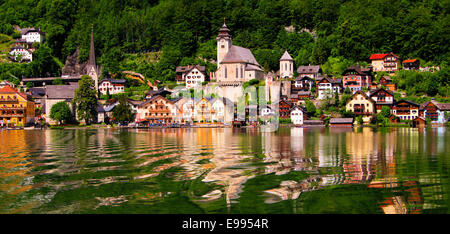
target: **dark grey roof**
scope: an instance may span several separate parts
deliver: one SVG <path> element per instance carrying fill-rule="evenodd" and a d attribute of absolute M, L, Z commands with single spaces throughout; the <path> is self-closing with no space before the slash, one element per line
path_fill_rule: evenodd
<path fill-rule="evenodd" d="M 73 99 L 74 97 L 75 90 L 78 88 L 78 84 L 76 85 L 47 85 L 46 88 L 46 97 L 49 99 Z"/>
<path fill-rule="evenodd" d="M 206 67 L 205 66 L 197 65 L 188 65 L 186 66 L 180 66 L 176 67 L 176 72 L 178 73 L 182 72 L 180 73 L 187 73 L 194 69 L 195 68 L 197 68 L 200 72 L 205 73 L 206 69 Z"/>
<path fill-rule="evenodd" d="M 221 62 L 222 63 L 240 63 L 240 62 L 253 64 L 254 65 L 260 66 L 259 64 L 252 53 L 249 49 L 233 45 L 229 48 L 229 49 L 227 54 L 226 54 Z"/>
<path fill-rule="evenodd" d="M 46 93 L 46 89 L 43 87 L 31 87 L 33 88 L 29 88 L 28 91 L 33 97 L 41 97 L 45 95 Z"/>
<path fill-rule="evenodd" d="M 126 82 L 126 80 L 124 79 L 115 79 L 106 78 L 102 79 L 99 83 L 99 84 L 105 81 L 108 81 L 113 84 L 125 84 Z"/>
<path fill-rule="evenodd" d="M 300 74 L 306 74 L 315 73 L 319 73 L 320 69 L 320 65 L 314 65 L 310 66 L 300 66 L 297 68 L 297 72 Z"/>

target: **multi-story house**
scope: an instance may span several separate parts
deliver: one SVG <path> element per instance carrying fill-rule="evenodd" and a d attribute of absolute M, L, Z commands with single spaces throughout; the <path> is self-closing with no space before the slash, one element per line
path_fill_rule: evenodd
<path fill-rule="evenodd" d="M 306 118 L 306 112 L 302 106 L 300 106 L 296 105 L 291 108 L 290 113 L 291 122 L 296 125 L 299 126 L 303 125 L 304 121 Z"/>
<path fill-rule="evenodd" d="M 99 92 L 103 95 L 105 95 L 109 93 L 110 95 L 114 94 L 123 93 L 124 91 L 126 80 L 122 79 L 112 79 L 106 78 L 102 80 L 101 80 L 98 85 L 99 87 Z"/>
<path fill-rule="evenodd" d="M 388 76 L 385 76 L 381 77 L 379 81 L 380 85 L 386 87 L 386 89 L 391 91 L 394 92 L 396 91 L 396 85 L 393 83 L 392 78 L 391 78 Z"/>
<path fill-rule="evenodd" d="M 351 96 L 353 97 L 349 98 L 346 104 L 346 110 L 348 111 L 352 111 L 355 115 L 356 116 L 362 116 L 364 124 L 365 123 L 369 123 L 371 119 L 371 117 L 375 112 L 375 101 L 364 93 L 363 91 L 357 91 Z"/>
<path fill-rule="evenodd" d="M 38 29 L 32 27 L 30 28 L 25 28 L 21 29 L 21 39 L 25 41 L 30 44 L 35 42 L 42 43 L 43 39 L 43 34 L 38 27 Z"/>
<path fill-rule="evenodd" d="M 301 90 L 307 91 L 313 89 L 311 88 L 315 87 L 315 79 L 312 78 L 307 76 L 302 76 L 304 77 L 297 77 L 295 81 L 294 81 L 291 89 L 294 91 Z"/>
<path fill-rule="evenodd" d="M 190 65 L 186 65 L 188 66 L 180 66 L 176 68 L 176 79 L 178 83 L 184 83 L 186 84 L 186 88 L 190 89 L 199 86 L 201 86 L 202 83 L 207 80 L 205 66 L 196 65 L 192 66 Z"/>
<path fill-rule="evenodd" d="M 369 88 L 371 84 L 371 80 L 370 69 L 364 68 L 362 68 L 358 66 L 350 66 L 344 71 L 343 76 L 343 87 L 344 89 L 348 87 L 354 94 L 356 91 L 363 90 L 364 87 Z"/>
<path fill-rule="evenodd" d="M 297 72 L 299 77 L 303 77 L 306 76 L 314 79 L 318 79 L 321 76 L 322 72 L 322 71 L 319 65 L 309 65 L 307 66 L 300 66 L 297 68 Z"/>
<path fill-rule="evenodd" d="M 195 120 L 195 116 L 196 104 L 198 101 L 198 99 L 194 98 L 190 98 L 186 100 L 182 105 L 181 112 L 182 110 L 182 117 L 185 123 L 186 122 L 192 122 Z"/>
<path fill-rule="evenodd" d="M 342 80 L 340 79 L 331 79 L 327 77 L 323 77 L 317 81 L 318 99 L 321 100 L 328 98 L 332 98 L 335 93 L 341 93 L 342 91 Z"/>
<path fill-rule="evenodd" d="M 391 108 L 394 102 L 394 97 L 392 92 L 381 88 L 379 88 L 371 92 L 369 96 L 375 101 L 375 108 L 377 113 L 381 112 L 382 107 L 385 106 Z"/>
<path fill-rule="evenodd" d="M 403 66 L 403 69 L 406 70 L 419 70 L 420 66 L 420 61 L 417 59 L 407 59 L 402 62 Z"/>
<path fill-rule="evenodd" d="M 282 100 L 278 102 L 279 117 L 285 119 L 290 118 L 290 112 L 292 107 L 292 103 L 286 100 Z"/>
<path fill-rule="evenodd" d="M 211 100 L 212 108 L 212 120 L 213 122 L 226 123 L 230 123 L 233 121 L 234 113 L 234 104 L 229 99 L 225 98 L 215 98 Z"/>
<path fill-rule="evenodd" d="M 204 97 L 201 99 L 196 103 L 195 104 L 195 112 L 194 110 L 195 115 L 194 117 L 197 122 L 204 123 L 209 122 L 213 122 L 213 118 L 212 117 L 215 112 L 212 107 L 212 102 L 211 104 L 212 99 L 210 98 Z"/>
<path fill-rule="evenodd" d="M 25 126 L 34 123 L 35 113 L 35 109 L 34 102 L 31 101 L 31 96 L 20 92 L 10 86 L 6 86 L 0 89 L 0 123 L 2 127 L 6 126 L 8 127 L 21 126 Z"/>
<path fill-rule="evenodd" d="M 14 58 L 14 61 L 20 61 L 18 62 L 27 61 L 31 62 L 32 60 L 32 55 L 31 51 L 26 48 L 22 46 L 16 46 L 12 48 L 11 49 L 9 53 L 12 57 L 13 60 Z"/>
<path fill-rule="evenodd" d="M 174 106 L 174 102 L 160 95 L 156 95 L 139 105 L 137 115 L 137 122 L 140 122 L 142 124 L 169 124 L 174 123 L 174 119 L 172 113 Z"/>
<path fill-rule="evenodd" d="M 433 123 L 440 123 L 442 124 L 447 122 L 449 118 L 450 110 L 450 103 L 437 103 L 437 102 L 433 100 L 424 103 L 420 105 L 419 111 L 420 117 L 422 117 L 426 119 L 429 118 L 432 122 Z M 447 112 L 447 117 L 446 115 Z"/>
<path fill-rule="evenodd" d="M 402 120 L 413 120 L 418 117 L 419 117 L 419 111 L 420 105 L 414 102 L 407 100 L 400 100 L 396 102 L 395 102 L 392 108 L 392 114 L 398 117 Z"/>
<path fill-rule="evenodd" d="M 374 72 L 387 71 L 385 72 L 393 73 L 393 72 L 398 70 L 399 68 L 400 63 L 399 56 L 396 55 L 391 52 L 390 53 L 380 54 L 372 54 L 369 59 L 371 60 L 372 67 Z"/>

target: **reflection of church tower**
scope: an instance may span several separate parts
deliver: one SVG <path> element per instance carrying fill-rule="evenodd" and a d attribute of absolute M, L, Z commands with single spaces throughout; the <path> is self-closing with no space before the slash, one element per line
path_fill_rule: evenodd
<path fill-rule="evenodd" d="M 229 49 L 232 45 L 232 39 L 230 35 L 229 36 L 229 31 L 230 31 L 224 22 L 223 26 L 222 26 L 216 39 L 217 41 L 217 66 L 219 69 L 219 66 L 224 57 L 228 52 Z"/>
<path fill-rule="evenodd" d="M 294 60 L 293 59 L 288 52 L 289 51 L 285 51 L 285 52 L 281 58 L 280 61 L 280 78 L 287 78 L 285 77 L 292 78 L 293 76 L 293 64 Z"/>
<path fill-rule="evenodd" d="M 99 70 L 96 64 L 95 53 L 94 40 L 93 25 L 92 28 L 91 33 L 90 50 L 89 59 L 87 65 L 86 64 L 86 69 L 87 75 L 89 75 L 94 81 L 95 85 L 95 89 L 98 90 L 98 86 Z"/>

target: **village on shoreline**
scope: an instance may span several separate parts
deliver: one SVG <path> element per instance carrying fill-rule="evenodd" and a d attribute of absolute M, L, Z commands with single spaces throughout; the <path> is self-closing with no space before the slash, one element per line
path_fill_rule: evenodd
<path fill-rule="evenodd" d="M 366 126 L 395 126 L 402 127 L 447 126 L 450 118 L 450 103 L 440 103 L 433 98 L 429 101 L 418 103 L 403 98 L 404 94 L 399 92 L 392 78 L 398 70 L 425 71 L 433 72 L 440 67 L 422 68 L 418 59 L 406 59 L 401 62 L 400 57 L 391 52 L 380 54 L 372 54 L 369 59 L 372 63 L 365 68 L 357 64 L 348 67 L 339 79 L 322 72 L 321 65 L 311 65 L 294 67 L 294 60 L 286 50 L 281 58 L 278 72 L 265 73 L 250 50 L 233 44 L 229 29 L 224 22 L 217 35 L 217 70 L 207 75 L 205 67 L 198 64 L 177 67 L 175 71 L 177 86 L 170 88 L 166 85 L 148 81 L 143 75 L 130 71 L 122 72 L 125 77 L 148 86 L 148 90 L 141 100 L 135 100 L 123 95 L 126 91 L 127 80 L 101 76 L 101 67 L 96 64 L 93 29 L 91 35 L 89 60 L 81 65 L 78 61 L 78 48 L 73 55 L 68 57 L 60 77 L 23 78 L 19 87 L 7 81 L 0 82 L 0 126 L 7 129 L 62 128 L 100 128 L 104 127 L 137 128 L 225 127 L 253 127 L 275 123 L 284 126 L 306 127 L 310 126 L 341 127 Z M 41 29 L 27 28 L 10 52 L 14 60 L 32 59 L 32 53 L 25 46 L 43 42 Z M 382 74 L 377 83 L 374 78 Z"/>

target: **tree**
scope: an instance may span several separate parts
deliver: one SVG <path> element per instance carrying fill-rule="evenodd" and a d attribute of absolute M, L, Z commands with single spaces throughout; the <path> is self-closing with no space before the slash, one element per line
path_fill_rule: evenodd
<path fill-rule="evenodd" d="M 390 114 L 390 108 L 387 106 L 383 106 L 381 109 L 381 115 L 386 118 L 389 118 Z"/>
<path fill-rule="evenodd" d="M 51 118 L 58 121 L 60 125 L 64 122 L 66 122 L 71 121 L 73 116 L 72 111 L 71 111 L 69 106 L 66 102 L 62 101 L 53 105 L 50 110 L 50 118 Z"/>
<path fill-rule="evenodd" d="M 52 82 L 53 85 L 62 85 L 63 83 L 62 79 L 60 78 L 56 78 L 58 79 L 54 79 Z"/>
<path fill-rule="evenodd" d="M 97 100 L 96 91 L 94 87 L 94 80 L 89 76 L 83 75 L 79 83 L 79 88 L 75 90 L 75 93 L 73 101 L 76 107 L 77 111 L 77 115 L 79 119 L 84 119 L 87 125 L 91 123 L 97 116 Z"/>
<path fill-rule="evenodd" d="M 133 112 L 131 106 L 128 102 L 126 96 L 122 95 L 119 98 L 119 104 L 114 107 L 113 112 L 112 114 L 115 120 L 120 123 L 127 122 L 132 122 L 134 119 L 135 114 Z"/>
<path fill-rule="evenodd" d="M 309 100 L 305 100 L 306 105 L 306 109 L 308 113 L 308 115 L 314 115 L 316 112 L 316 108 L 313 102 Z"/>

